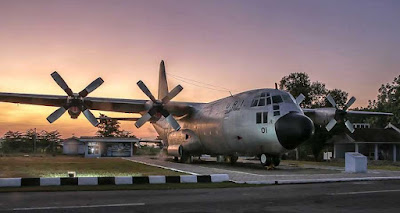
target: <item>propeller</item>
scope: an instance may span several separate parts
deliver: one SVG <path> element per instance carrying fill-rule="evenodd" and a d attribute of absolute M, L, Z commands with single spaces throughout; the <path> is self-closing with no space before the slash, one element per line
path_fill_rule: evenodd
<path fill-rule="evenodd" d="M 93 126 L 97 126 L 99 123 L 94 115 L 90 111 L 87 105 L 85 104 L 84 99 L 88 94 L 92 92 L 105 82 L 100 78 L 98 78 L 88 85 L 87 87 L 77 94 L 72 92 L 72 91 L 62 77 L 55 71 L 51 75 L 57 84 L 67 93 L 68 97 L 67 97 L 65 105 L 61 107 L 48 116 L 47 119 L 49 123 L 53 123 L 63 115 L 67 111 L 71 108 L 78 109 L 77 116 L 81 111 Z"/>
<path fill-rule="evenodd" d="M 142 91 L 150 98 L 151 102 L 150 104 L 151 106 L 147 113 L 143 114 L 142 117 L 137 120 L 135 124 L 136 127 L 139 128 L 152 118 L 152 117 L 158 113 L 160 113 L 172 127 L 173 128 L 177 131 L 181 128 L 180 126 L 173 116 L 165 109 L 165 105 L 167 104 L 184 89 L 181 85 L 176 86 L 173 90 L 172 90 L 161 100 L 156 100 L 152 93 L 150 91 L 147 87 L 142 81 L 138 81 L 137 84 Z"/>
<path fill-rule="evenodd" d="M 336 108 L 334 119 L 333 117 L 326 126 L 326 128 L 329 132 L 336 124 L 337 123 L 343 121 L 345 122 L 345 125 L 352 134 L 355 130 L 352 123 L 348 120 L 346 118 L 347 111 L 350 107 L 356 100 L 356 99 L 354 96 L 350 98 L 350 99 L 345 105 L 343 108 L 344 109 L 339 109 L 338 106 L 331 95 L 329 93 L 326 98 L 332 106 Z"/>

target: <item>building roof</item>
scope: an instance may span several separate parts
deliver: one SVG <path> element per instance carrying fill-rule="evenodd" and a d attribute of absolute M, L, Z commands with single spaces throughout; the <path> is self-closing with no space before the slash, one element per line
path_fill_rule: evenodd
<path fill-rule="evenodd" d="M 395 130 L 396 129 L 390 128 L 383 129 L 373 128 L 361 128 L 359 129 L 355 129 L 355 133 L 344 133 L 337 135 L 336 135 L 327 142 L 329 143 L 400 143 L 400 133 Z"/>
<path fill-rule="evenodd" d="M 71 141 L 84 142 L 96 142 L 115 143 L 135 143 L 142 142 L 153 143 L 157 143 L 162 144 L 162 141 L 160 140 L 150 140 L 144 139 L 146 140 L 136 138 L 136 137 L 123 138 L 113 137 L 95 137 L 87 136 L 83 136 L 79 138 L 75 137 L 72 137 L 64 140 L 64 142 L 70 143 Z"/>
<path fill-rule="evenodd" d="M 386 128 L 391 128 L 395 130 L 400 134 L 400 125 L 396 124 L 389 123 L 385 128 L 388 129 Z"/>
<path fill-rule="evenodd" d="M 361 129 L 356 129 L 356 131 L 352 134 L 348 134 L 348 136 L 352 138 L 355 142 L 396 142 L 400 143 L 400 134 L 395 130 L 391 128 L 386 129 L 368 128 L 363 128 Z"/>
<path fill-rule="evenodd" d="M 140 141 L 138 138 L 126 138 L 108 137 L 95 137 L 83 136 L 79 138 L 74 137 L 64 140 L 70 140 L 70 139 L 82 142 L 97 142 L 114 143 L 136 143 Z"/>

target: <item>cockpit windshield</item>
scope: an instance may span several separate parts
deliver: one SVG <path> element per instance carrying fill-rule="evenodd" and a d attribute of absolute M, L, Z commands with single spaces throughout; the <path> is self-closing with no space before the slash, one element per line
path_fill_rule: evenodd
<path fill-rule="evenodd" d="M 272 99 L 273 103 L 279 103 L 283 102 L 282 97 L 279 95 L 274 95 L 276 96 L 272 96 Z"/>
<path fill-rule="evenodd" d="M 253 100 L 252 99 L 251 107 L 264 106 L 266 106 L 272 104 L 278 104 L 283 102 L 288 103 L 293 103 L 293 99 L 291 98 L 289 94 L 275 95 L 271 96 L 269 92 L 263 92 L 256 96 L 255 96 Z"/>
<path fill-rule="evenodd" d="M 262 93 L 258 95 L 254 98 L 252 102 L 251 107 L 262 106 L 268 105 L 271 104 L 271 100 L 270 93 L 266 92 L 262 92 Z"/>
<path fill-rule="evenodd" d="M 293 99 L 291 98 L 289 94 L 282 94 L 283 101 L 287 103 L 293 103 Z"/>

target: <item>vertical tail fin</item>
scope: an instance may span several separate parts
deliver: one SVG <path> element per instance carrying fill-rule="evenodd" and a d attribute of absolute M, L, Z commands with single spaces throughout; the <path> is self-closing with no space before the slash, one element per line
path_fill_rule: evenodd
<path fill-rule="evenodd" d="M 168 86 L 166 76 L 164 61 L 162 60 L 160 64 L 159 75 L 158 95 L 158 100 L 162 100 L 165 96 L 167 96 L 169 89 L 168 91 Z"/>

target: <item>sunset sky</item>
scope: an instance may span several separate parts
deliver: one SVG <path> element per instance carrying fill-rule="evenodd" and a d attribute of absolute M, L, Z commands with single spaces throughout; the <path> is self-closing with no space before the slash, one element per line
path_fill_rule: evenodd
<path fill-rule="evenodd" d="M 400 1 L 396 0 L 342 0 L 285 0 L 281 1 L 255 0 L 238 1 L 230 0 L 182 0 L 178 1 L 166 0 L 159 1 L 79 0 L 52 1 L 26 0 L 0 0 L 0 91 L 5 92 L 65 95 L 49 75 L 56 69 L 74 91 L 78 92 L 97 77 L 102 77 L 106 82 L 89 96 L 94 97 L 107 97 L 147 99 L 135 83 L 142 79 L 155 95 L 157 91 L 158 69 L 160 61 L 164 58 L 168 73 L 231 89 L 233 93 L 258 88 L 270 88 L 284 76 L 292 72 L 307 72 L 312 81 L 325 82 L 328 89 L 339 88 L 356 97 L 357 101 L 353 106 L 366 106 L 369 99 L 375 99 L 380 85 L 391 81 L 400 74 Z M 53 124 L 49 125 L 45 118 L 57 108 L 0 103 L 0 136 L 8 130 L 25 130 L 31 128 L 60 131 L 64 137 L 87 135 L 92 135 L 97 131 L 82 115 L 76 120 L 70 119 L 67 113 Z M 170 88 L 180 83 L 185 88 L 174 101 L 208 102 L 228 95 L 230 93 L 200 88 L 169 77 Z M 149 124 L 137 130 L 132 122 L 123 122 L 122 127 L 140 137 L 154 138 L 157 134 Z M 123 114 L 105 113 L 110 116 L 126 116 Z"/>

